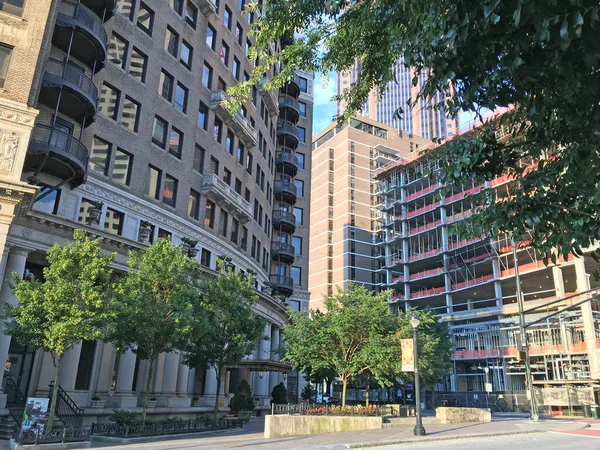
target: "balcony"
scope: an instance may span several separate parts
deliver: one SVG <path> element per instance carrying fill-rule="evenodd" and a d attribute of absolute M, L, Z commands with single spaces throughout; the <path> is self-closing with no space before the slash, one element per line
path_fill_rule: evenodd
<path fill-rule="evenodd" d="M 256 132 L 250 125 L 246 118 L 238 111 L 232 114 L 225 104 L 225 102 L 228 98 L 227 94 L 224 91 L 220 90 L 212 93 L 210 107 L 240 139 L 248 149 L 252 149 L 258 147 L 258 137 Z"/>
<path fill-rule="evenodd" d="M 300 78 L 298 74 L 294 74 L 290 80 L 280 91 L 280 92 L 285 94 L 290 95 L 295 98 L 298 98 L 301 92 L 300 87 Z"/>
<path fill-rule="evenodd" d="M 279 106 L 276 92 L 273 90 L 266 90 L 264 86 L 268 81 L 267 77 L 263 77 L 259 82 L 259 92 L 267 108 L 268 112 L 271 116 L 276 116 L 279 110 Z"/>
<path fill-rule="evenodd" d="M 275 294 L 278 294 L 283 296 L 288 297 L 293 294 L 293 279 L 288 276 L 276 274 L 270 274 L 270 283 L 273 290 Z"/>
<path fill-rule="evenodd" d="M 296 226 L 296 219 L 294 214 L 290 212 L 282 210 L 275 210 L 273 213 L 272 220 L 273 228 L 286 233 L 293 234 L 295 230 Z"/>
<path fill-rule="evenodd" d="M 220 206 L 231 212 L 231 214 L 237 217 L 242 223 L 246 223 L 253 218 L 251 204 L 245 200 L 241 195 L 236 192 L 228 185 L 214 174 L 204 174 L 203 179 L 201 193 L 206 196 L 218 202 Z"/>
<path fill-rule="evenodd" d="M 84 63 L 97 72 L 104 66 L 107 53 L 107 46 L 108 40 L 106 31 L 102 22 L 94 13 L 75 3 L 63 0 L 59 3 L 55 29 L 52 39 L 54 45 L 66 52 L 70 49 L 70 53 L 76 58 Z M 71 40 L 72 32 L 76 33 Z"/>
<path fill-rule="evenodd" d="M 274 185 L 274 196 L 278 201 L 282 201 L 286 203 L 293 204 L 296 202 L 297 197 L 297 193 L 296 186 L 292 183 L 286 180 L 275 180 Z"/>
<path fill-rule="evenodd" d="M 46 125 L 36 125 L 32 131 L 29 145 L 25 160 L 25 169 L 36 171 L 41 168 L 41 172 L 51 175 L 68 182 L 75 187 L 85 182 L 88 163 L 88 149 L 78 140 L 69 134 Z"/>
<path fill-rule="evenodd" d="M 277 123 L 277 133 L 278 143 L 283 146 L 289 147 L 294 149 L 298 147 L 299 141 L 299 133 L 297 128 L 295 124 L 287 121 Z"/>
<path fill-rule="evenodd" d="M 279 106 L 279 113 L 280 119 L 294 123 L 297 123 L 300 117 L 299 103 L 294 97 L 287 95 L 280 95 L 278 100 Z"/>
<path fill-rule="evenodd" d="M 276 166 L 279 171 L 291 176 L 295 176 L 298 171 L 298 157 L 290 152 L 276 152 L 275 161 Z"/>
<path fill-rule="evenodd" d="M 82 0 L 81 3 L 98 15 L 100 18 L 104 18 L 105 22 L 113 16 L 116 0 Z"/>
<path fill-rule="evenodd" d="M 85 121 L 86 126 L 93 122 L 96 114 L 98 94 L 95 84 L 80 69 L 61 61 L 50 59 L 47 63 L 46 70 L 44 74 L 39 98 L 40 102 L 54 109 L 60 100 L 58 111 L 80 122 Z"/>
<path fill-rule="evenodd" d="M 295 257 L 295 249 L 293 245 L 281 242 L 275 241 L 271 243 L 271 256 L 274 261 L 282 262 L 286 264 L 293 264 Z"/>
<path fill-rule="evenodd" d="M 198 0 L 197 3 L 200 10 L 204 15 L 213 14 L 217 14 L 217 7 L 215 3 L 211 0 Z"/>

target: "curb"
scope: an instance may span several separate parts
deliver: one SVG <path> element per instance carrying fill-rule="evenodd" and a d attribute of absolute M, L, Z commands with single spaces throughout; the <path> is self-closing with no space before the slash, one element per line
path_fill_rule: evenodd
<path fill-rule="evenodd" d="M 552 430 L 541 430 L 536 430 L 512 431 L 507 432 L 485 433 L 449 436 L 445 437 L 437 437 L 421 439 L 414 439 L 416 438 L 393 441 L 376 442 L 356 444 L 346 444 L 345 448 L 350 449 L 365 448 L 395 445 L 405 445 L 419 443 L 426 443 L 440 441 L 444 441 L 462 439 L 467 439 L 487 437 L 492 437 L 512 435 L 544 433 Z"/>

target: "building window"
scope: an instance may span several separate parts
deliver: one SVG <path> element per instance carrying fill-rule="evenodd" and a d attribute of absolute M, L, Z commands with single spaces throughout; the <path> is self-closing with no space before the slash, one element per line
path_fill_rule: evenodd
<path fill-rule="evenodd" d="M 301 208 L 294 207 L 293 209 L 293 213 L 295 217 L 296 221 L 296 225 L 303 225 L 303 209 Z"/>
<path fill-rule="evenodd" d="M 162 202 L 170 206 L 175 207 L 176 203 L 178 184 L 178 180 L 171 175 L 167 174 L 165 177 L 165 181 L 164 185 Z"/>
<path fill-rule="evenodd" d="M 196 144 L 195 149 L 194 156 L 193 169 L 199 173 L 203 173 L 204 167 L 205 154 L 205 150 L 200 146 Z"/>
<path fill-rule="evenodd" d="M 246 165 L 246 169 L 249 174 L 252 174 L 253 159 L 253 155 L 249 152 L 247 152 Z"/>
<path fill-rule="evenodd" d="M 231 154 L 233 154 L 234 140 L 234 135 L 232 131 L 230 129 L 227 133 L 226 141 L 226 145 L 225 147 L 227 152 Z"/>
<path fill-rule="evenodd" d="M 291 268 L 290 275 L 293 280 L 294 287 L 295 286 L 300 286 L 301 284 L 301 268 L 299 267 L 292 266 Z"/>
<path fill-rule="evenodd" d="M 128 43 L 127 41 L 115 33 L 113 32 L 110 40 L 108 52 L 108 59 L 113 63 L 121 68 L 125 69 L 126 63 L 126 59 Z"/>
<path fill-rule="evenodd" d="M 231 185 L 231 178 L 232 176 L 231 171 L 226 168 L 224 168 L 223 175 L 223 180 L 227 185 Z"/>
<path fill-rule="evenodd" d="M 234 188 L 235 192 L 241 195 L 242 189 L 242 182 L 237 177 L 235 181 L 235 186 Z"/>
<path fill-rule="evenodd" d="M 223 126 L 222 122 L 219 118 L 215 116 L 214 120 L 213 131 L 212 135 L 213 139 L 220 143 L 221 143 L 222 139 L 222 130 Z"/>
<path fill-rule="evenodd" d="M 242 26 L 238 23 L 237 22 L 236 29 L 236 40 L 239 45 L 242 46 L 243 40 L 243 30 Z"/>
<path fill-rule="evenodd" d="M 305 155 L 302 153 L 298 153 L 297 151 L 296 156 L 298 160 L 298 168 L 301 169 L 305 169 Z"/>
<path fill-rule="evenodd" d="M 248 58 L 250 57 L 250 49 L 252 45 L 249 39 L 247 39 L 246 42 L 245 53 Z"/>
<path fill-rule="evenodd" d="M 175 127 L 171 127 L 169 139 L 169 153 L 177 158 L 181 159 L 183 144 L 183 140 L 184 136 L 182 132 Z"/>
<path fill-rule="evenodd" d="M 183 0 L 169 0 L 170 6 L 175 12 L 180 15 L 182 14 L 183 6 Z"/>
<path fill-rule="evenodd" d="M 215 51 L 216 47 L 216 32 L 214 28 L 209 24 L 207 24 L 206 38 L 205 42 L 208 47 Z"/>
<path fill-rule="evenodd" d="M 238 241 L 239 227 L 239 222 L 236 218 L 232 218 L 232 224 L 230 238 L 231 242 L 232 242 L 237 245 Z"/>
<path fill-rule="evenodd" d="M 25 0 L 4 0 L 0 2 L 0 11 L 13 15 L 21 17 L 23 13 Z"/>
<path fill-rule="evenodd" d="M 56 189 L 50 193 L 40 200 L 35 202 L 32 208 L 36 211 L 48 214 L 57 214 L 60 197 L 61 189 Z M 48 186 L 40 186 L 38 197 L 46 193 L 52 188 Z"/>
<path fill-rule="evenodd" d="M 89 162 L 90 168 L 96 172 L 100 173 L 104 175 L 108 175 L 109 164 L 111 155 L 111 144 L 102 139 L 94 136 L 93 141 Z"/>
<path fill-rule="evenodd" d="M 294 247 L 295 251 L 295 255 L 302 255 L 302 238 L 300 237 L 293 236 L 292 239 L 292 244 Z"/>
<path fill-rule="evenodd" d="M 172 233 L 168 231 L 161 228 L 159 228 L 158 233 L 157 235 L 158 239 L 169 239 L 172 237 Z"/>
<path fill-rule="evenodd" d="M 245 4 L 245 0 L 238 0 L 238 6 L 241 12 L 242 11 L 243 11 Z"/>
<path fill-rule="evenodd" d="M 212 67 L 205 62 L 204 64 L 202 76 L 202 84 L 209 89 L 211 89 L 212 83 L 212 77 L 213 71 Z"/>
<path fill-rule="evenodd" d="M 211 252 L 208 250 L 203 248 L 201 252 L 201 257 L 200 262 L 203 266 L 210 267 L 211 256 Z"/>
<path fill-rule="evenodd" d="M 305 141 L 306 135 L 305 137 L 306 132 L 305 128 L 301 127 L 297 127 L 298 133 L 299 142 L 304 143 L 305 143 Z"/>
<path fill-rule="evenodd" d="M 120 94 L 118 90 L 106 84 L 103 84 L 98 102 L 98 111 L 103 115 L 109 118 L 116 120 L 118 111 L 118 105 Z"/>
<path fill-rule="evenodd" d="M 188 89 L 180 83 L 177 83 L 175 95 L 175 103 L 174 105 L 176 109 L 186 114 L 187 110 Z"/>
<path fill-rule="evenodd" d="M 215 157 L 211 156 L 210 167 L 210 173 L 216 174 L 218 177 L 219 169 L 219 162 Z"/>
<path fill-rule="evenodd" d="M 188 0 L 186 6 L 186 21 L 192 28 L 196 29 L 197 22 L 198 16 L 198 7 L 191 2 L 191 0 Z"/>
<path fill-rule="evenodd" d="M 248 234 L 248 230 L 246 227 L 242 227 L 242 237 L 240 245 L 243 250 L 246 251 L 247 249 Z"/>
<path fill-rule="evenodd" d="M 154 18 L 154 11 L 149 8 L 148 6 L 143 3 L 140 3 L 140 7 L 138 13 L 137 22 L 137 26 L 149 35 L 152 35 L 153 22 Z"/>
<path fill-rule="evenodd" d="M 158 169 L 154 167 L 149 165 L 148 168 L 146 184 L 146 194 L 159 200 L 160 196 L 161 180 L 162 172 Z"/>
<path fill-rule="evenodd" d="M 205 209 L 204 224 L 206 226 L 212 228 L 214 228 L 215 209 L 215 205 L 212 201 L 208 200 L 207 200 Z"/>
<path fill-rule="evenodd" d="M 238 142 L 237 153 L 236 158 L 239 164 L 243 165 L 244 163 L 244 145 L 240 142 Z"/>
<path fill-rule="evenodd" d="M 160 74 L 159 83 L 159 88 L 158 92 L 162 97 L 166 99 L 170 102 L 172 99 L 173 86 L 174 82 L 174 78 L 167 72 L 163 69 Z"/>
<path fill-rule="evenodd" d="M 122 235 L 122 230 L 124 215 L 123 213 L 107 207 L 104 224 L 104 231 L 116 235 Z"/>
<path fill-rule="evenodd" d="M 190 192 L 188 204 L 188 216 L 194 219 L 198 220 L 199 218 L 200 195 L 198 192 L 192 189 Z"/>
<path fill-rule="evenodd" d="M 226 91 L 227 87 L 225 81 L 220 77 L 219 76 L 217 86 L 217 90 L 219 90 Z"/>
<path fill-rule="evenodd" d="M 308 85 L 308 81 L 307 79 L 303 77 L 299 77 L 300 88 L 301 92 L 306 93 L 308 92 L 308 88 L 307 90 Z"/>
<path fill-rule="evenodd" d="M 298 103 L 299 107 L 299 113 L 301 117 L 306 117 L 306 107 L 307 107 L 306 103 L 302 102 L 300 102 Z"/>
<path fill-rule="evenodd" d="M 164 48 L 168 53 L 175 57 L 177 57 L 179 42 L 179 35 L 173 30 L 169 27 L 167 27 Z"/>
<path fill-rule="evenodd" d="M 255 236 L 252 236 L 251 254 L 251 257 L 254 258 L 255 258 L 256 254 L 257 241 Z"/>
<path fill-rule="evenodd" d="M 197 125 L 201 128 L 205 130 L 207 129 L 208 123 L 208 106 L 206 105 L 202 102 L 200 102 L 199 107 L 197 119 Z"/>
<path fill-rule="evenodd" d="M 155 116 L 154 121 L 153 129 L 152 142 L 162 148 L 165 148 L 167 135 L 168 123 L 164 120 L 158 116 Z"/>
<path fill-rule="evenodd" d="M 117 2 L 116 11 L 120 14 L 127 18 L 129 20 L 133 20 L 134 6 L 134 4 L 135 0 L 118 0 Z"/>
<path fill-rule="evenodd" d="M 147 56 L 135 47 L 133 47 L 131 55 L 129 73 L 133 78 L 143 83 L 145 82 L 146 72 Z"/>
<path fill-rule="evenodd" d="M 236 80 L 239 80 L 240 72 L 240 64 L 239 60 L 235 57 L 233 59 L 232 73 Z"/>
<path fill-rule="evenodd" d="M 223 21 L 224 25 L 230 30 L 231 30 L 232 22 L 232 14 L 230 9 L 226 6 L 224 10 Z"/>
<path fill-rule="evenodd" d="M 304 197 L 304 181 L 296 179 L 295 181 L 294 179 L 294 185 L 296 186 L 297 194 L 300 197 Z"/>
<path fill-rule="evenodd" d="M 138 131 L 139 118 L 139 114 L 140 104 L 129 97 L 125 95 L 121 120 L 121 124 L 131 131 L 136 132 Z"/>
<path fill-rule="evenodd" d="M 219 226 L 220 234 L 225 237 L 227 237 L 228 225 L 228 213 L 222 209 L 221 208 L 220 217 L 220 222 Z"/>
<path fill-rule="evenodd" d="M 193 49 L 184 39 L 182 42 L 180 56 L 180 61 L 186 68 L 191 69 L 193 53 Z"/>
<path fill-rule="evenodd" d="M 223 40 L 222 43 L 220 55 L 220 59 L 222 63 L 226 66 L 228 66 L 229 60 L 229 47 Z"/>
<path fill-rule="evenodd" d="M 90 211 L 91 209 L 95 209 L 95 205 L 91 202 L 93 201 L 83 198 L 82 199 L 79 210 L 78 222 L 81 223 L 88 223 L 89 221 Z"/>
<path fill-rule="evenodd" d="M 113 180 L 121 184 L 129 186 L 130 184 L 131 178 L 132 162 L 133 156 L 124 151 L 118 148 L 115 155 L 115 160 L 112 177 Z"/>

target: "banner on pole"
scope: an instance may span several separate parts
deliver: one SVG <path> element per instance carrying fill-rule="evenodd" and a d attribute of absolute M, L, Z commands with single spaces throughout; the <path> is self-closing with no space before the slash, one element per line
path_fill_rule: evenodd
<path fill-rule="evenodd" d="M 401 339 L 402 364 L 402 372 L 414 372 L 414 354 L 413 339 Z"/>

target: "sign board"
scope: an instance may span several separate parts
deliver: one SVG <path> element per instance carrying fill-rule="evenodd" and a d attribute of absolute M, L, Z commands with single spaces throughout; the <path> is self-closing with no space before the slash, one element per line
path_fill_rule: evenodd
<path fill-rule="evenodd" d="M 493 391 L 493 388 L 492 383 L 485 383 L 485 391 L 489 393 Z"/>
<path fill-rule="evenodd" d="M 401 339 L 402 368 L 402 372 L 414 372 L 414 354 L 413 339 Z"/>
<path fill-rule="evenodd" d="M 27 399 L 22 421 L 21 428 L 25 431 L 38 429 L 42 434 L 46 423 L 49 404 L 49 398 L 34 398 L 28 397 Z"/>

